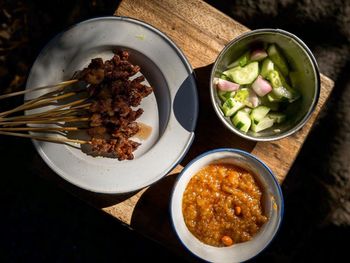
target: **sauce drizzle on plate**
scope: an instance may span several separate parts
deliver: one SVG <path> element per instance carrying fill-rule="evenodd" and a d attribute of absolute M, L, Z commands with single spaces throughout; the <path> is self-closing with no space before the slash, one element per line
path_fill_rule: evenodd
<path fill-rule="evenodd" d="M 135 133 L 135 137 L 140 139 L 142 140 L 146 140 L 151 135 L 152 131 L 152 127 L 146 124 L 139 122 L 138 124 L 140 128 L 140 129 L 137 133 L 136 135 Z"/>

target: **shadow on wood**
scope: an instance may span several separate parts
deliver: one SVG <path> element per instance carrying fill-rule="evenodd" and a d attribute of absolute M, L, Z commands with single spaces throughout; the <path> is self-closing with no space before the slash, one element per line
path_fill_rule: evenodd
<path fill-rule="evenodd" d="M 225 127 L 216 114 L 213 108 L 209 91 L 209 85 L 211 70 L 214 64 L 210 64 L 206 66 L 194 69 L 196 78 L 199 101 L 199 114 L 197 124 L 195 131 L 195 138 L 192 146 L 181 165 L 185 165 L 194 158 L 204 152 L 216 148 L 228 147 L 231 148 L 238 148 L 250 152 L 255 148 L 256 142 L 246 140 L 238 136 Z M 222 138 L 219 140 L 216 138 L 218 137 Z"/>
<path fill-rule="evenodd" d="M 36 173 L 43 175 L 42 177 L 51 181 L 53 181 L 58 185 L 64 189 L 72 193 L 76 196 L 85 201 L 98 208 L 102 208 L 117 204 L 133 196 L 136 192 L 125 194 L 120 195 L 112 194 L 101 194 L 88 191 L 75 186 L 72 184 L 66 181 L 49 168 L 45 162 L 41 158 L 38 154 L 34 154 L 36 155 L 32 157 L 32 166 L 29 168 L 36 171 Z"/>
<path fill-rule="evenodd" d="M 191 258 L 189 253 L 186 251 L 177 237 L 171 223 L 170 204 L 171 195 L 176 179 L 179 174 L 171 174 L 148 188 L 142 195 L 135 206 L 131 220 L 130 226 L 137 231 L 139 231 L 146 236 L 150 237 L 156 241 L 161 240 L 164 245 L 178 254 L 187 258 Z"/>

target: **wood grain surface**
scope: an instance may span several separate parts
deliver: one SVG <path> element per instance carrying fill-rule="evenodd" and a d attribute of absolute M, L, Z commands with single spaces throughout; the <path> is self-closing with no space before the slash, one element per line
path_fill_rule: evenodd
<path fill-rule="evenodd" d="M 316 109 L 307 123 L 299 132 L 287 138 L 272 142 L 261 142 L 257 143 L 245 140 L 233 134 L 220 123 L 212 108 L 209 96 L 209 78 L 212 65 L 221 49 L 231 40 L 249 29 L 207 4 L 199 0 L 186 1 L 182 0 L 159 0 L 155 1 L 133 0 L 123 0 L 116 11 L 115 15 L 132 17 L 147 22 L 168 35 L 182 50 L 189 60 L 196 73 L 200 107 L 195 140 L 183 162 L 174 169 L 169 175 L 150 187 L 137 192 L 126 195 L 105 195 L 88 192 L 69 184 L 55 174 L 39 159 L 33 165 L 43 173 L 67 190 L 83 200 L 113 216 L 132 228 L 159 242 L 180 254 L 186 254 L 172 229 L 168 212 L 170 196 L 176 176 L 187 162 L 204 151 L 220 147 L 228 147 L 239 148 L 251 152 L 265 162 L 274 172 L 280 183 L 284 180 L 322 107 L 328 98 L 333 87 L 333 81 L 325 76 L 321 75 L 321 92 L 319 101 Z"/>
<path fill-rule="evenodd" d="M 132 17 L 147 22 L 168 35 L 182 50 L 189 60 L 196 74 L 200 103 L 199 118 L 196 130 L 196 138 L 184 162 L 207 150 L 220 147 L 229 147 L 240 148 L 251 152 L 265 162 L 274 172 L 281 184 L 284 180 L 323 105 L 329 96 L 334 84 L 332 80 L 321 74 L 321 91 L 319 101 L 315 110 L 310 119 L 300 131 L 289 137 L 272 142 L 263 142 L 255 143 L 241 138 L 233 134 L 229 130 L 225 129 L 216 116 L 211 106 L 208 89 L 211 68 L 218 54 L 229 41 L 243 33 L 250 30 L 201 0 L 184 1 L 180 0 L 161 0 L 157 1 L 123 0 L 114 15 Z M 209 122 L 216 129 L 208 129 Z M 216 135 L 220 133 L 220 139 Z M 179 171 L 181 166 L 177 167 Z"/>

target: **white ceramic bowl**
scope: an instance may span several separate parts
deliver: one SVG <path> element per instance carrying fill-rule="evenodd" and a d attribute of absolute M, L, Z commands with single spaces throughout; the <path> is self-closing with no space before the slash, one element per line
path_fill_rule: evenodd
<path fill-rule="evenodd" d="M 185 167 L 180 175 L 172 193 L 171 206 L 171 213 L 173 226 L 179 238 L 185 247 L 196 256 L 207 261 L 216 262 L 240 262 L 248 260 L 257 255 L 265 249 L 275 236 L 281 224 L 284 208 L 282 192 L 280 187 L 275 177 L 270 169 L 261 161 L 249 153 L 235 149 L 223 148 L 207 152 L 197 157 Z M 252 240 L 234 245 L 229 247 L 215 247 L 203 243 L 194 236 L 188 229 L 183 218 L 182 207 L 182 202 L 183 194 L 191 178 L 202 168 L 213 163 L 227 163 L 234 164 L 247 170 L 253 173 L 256 179 L 262 187 L 263 195 L 262 203 L 265 214 L 268 218 L 268 220 Z"/>

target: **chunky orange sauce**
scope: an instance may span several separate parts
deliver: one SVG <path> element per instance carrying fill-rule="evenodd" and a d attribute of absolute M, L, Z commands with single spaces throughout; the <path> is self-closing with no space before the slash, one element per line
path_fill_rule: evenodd
<path fill-rule="evenodd" d="M 190 231 L 200 240 L 205 243 L 214 246 L 229 246 L 234 244 L 251 240 L 261 227 L 268 219 L 263 215 L 261 201 L 262 193 L 252 174 L 246 170 L 230 164 L 212 164 L 203 168 L 196 174 L 192 178 L 187 186 L 183 196 L 182 207 L 185 222 Z"/>

